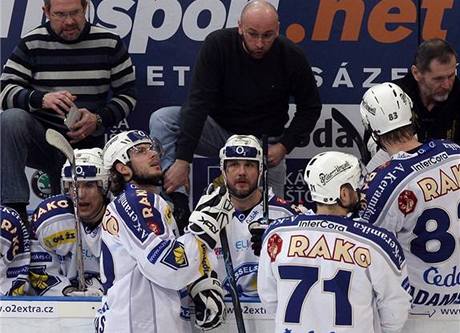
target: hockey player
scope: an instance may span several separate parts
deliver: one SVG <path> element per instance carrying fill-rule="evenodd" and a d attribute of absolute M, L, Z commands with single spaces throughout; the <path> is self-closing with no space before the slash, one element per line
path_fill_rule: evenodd
<path fill-rule="evenodd" d="M 405 332 L 431 332 L 445 327 L 445 331 L 456 332 L 460 329 L 460 231 L 459 223 L 460 213 L 459 199 L 460 195 L 460 146 L 452 142 L 441 140 L 429 140 L 423 144 L 418 141 L 411 120 L 411 99 L 394 83 L 382 83 L 371 88 L 364 94 L 361 106 L 361 114 L 365 125 L 370 129 L 375 140 L 391 156 L 391 160 L 368 175 L 366 179 L 364 208 L 361 213 L 361 218 L 370 223 L 384 228 L 394 233 L 400 242 L 406 256 L 413 300 L 413 306 Z"/>
<path fill-rule="evenodd" d="M 225 311 L 220 284 L 212 270 L 217 260 L 212 250 L 216 245 L 220 229 L 227 224 L 234 211 L 224 187 L 202 197 L 190 218 L 189 232 L 177 238 L 175 232 L 176 226 L 169 206 L 156 192 L 157 180 L 161 175 L 159 146 L 143 132 L 133 130 L 119 134 L 108 141 L 104 149 L 104 166 L 111 171 L 111 178 L 114 182 L 111 191 L 119 195 L 108 206 L 103 220 L 101 273 L 105 291 L 101 308 L 97 316 L 97 332 L 115 332 L 132 333 L 149 331 L 154 332 L 189 332 L 191 328 L 189 323 L 181 319 L 179 290 L 190 284 L 190 293 L 195 303 L 196 324 L 206 330 L 218 326 L 223 319 Z"/>
<path fill-rule="evenodd" d="M 257 223 L 263 219 L 263 204 L 262 199 L 263 195 L 259 185 L 262 176 L 263 162 L 263 152 L 259 141 L 253 135 L 233 135 L 227 140 L 225 145 L 220 152 L 220 168 L 230 195 L 230 199 L 235 209 L 234 217 L 226 227 L 228 240 L 240 301 L 247 302 L 247 306 L 254 308 L 252 319 L 267 318 L 266 311 L 261 306 L 257 291 L 257 271 L 259 258 L 254 254 L 251 248 L 251 234 L 247 227 L 252 223 Z M 285 201 L 275 196 L 270 187 L 268 207 L 270 220 L 292 215 L 297 212 Z M 223 285 L 226 292 L 225 299 L 228 308 L 231 304 L 230 287 L 223 259 L 222 249 L 219 241 L 216 251 L 219 262 L 218 275 L 223 281 Z M 237 328 L 234 320 L 227 320 L 220 331 L 224 332 L 236 332 Z M 257 321 L 245 321 L 246 331 L 251 332 L 259 330 Z M 262 326 L 271 325 L 266 321 Z"/>
<path fill-rule="evenodd" d="M 87 291 L 77 291 L 77 248 L 75 216 L 70 188 L 72 181 L 70 161 L 67 161 L 62 169 L 62 186 L 64 194 L 50 197 L 41 202 L 36 209 L 32 217 L 32 234 L 30 280 L 35 294 L 51 296 L 59 295 L 74 296 L 102 296 L 102 286 L 99 279 L 100 235 L 100 225 L 107 204 L 108 182 L 108 173 L 103 167 L 102 152 L 100 148 L 74 150 L 78 185 L 79 215 L 81 223 L 82 251 L 84 271 Z"/>
<path fill-rule="evenodd" d="M 371 333 L 376 332 L 392 333 L 399 332 L 407 318 L 410 305 L 410 297 L 407 291 L 409 284 L 405 267 L 405 259 L 399 244 L 393 236 L 380 228 L 351 220 L 345 216 L 353 210 L 358 202 L 357 190 L 362 171 L 358 159 L 351 155 L 338 152 L 325 152 L 317 155 L 310 160 L 305 171 L 305 180 L 308 185 L 313 199 L 317 204 L 317 215 L 300 215 L 275 221 L 267 230 L 265 234 L 260 259 L 258 277 L 258 289 L 261 300 L 269 306 L 276 308 L 276 332 L 304 333 L 309 332 Z"/>
<path fill-rule="evenodd" d="M 11 296 L 17 296 L 24 295 L 28 292 L 29 283 L 28 274 L 29 276 L 30 253 L 30 245 L 29 234 L 26 227 L 17 212 L 11 208 L 0 206 L 0 271 L 0 296 L 6 295 Z"/>

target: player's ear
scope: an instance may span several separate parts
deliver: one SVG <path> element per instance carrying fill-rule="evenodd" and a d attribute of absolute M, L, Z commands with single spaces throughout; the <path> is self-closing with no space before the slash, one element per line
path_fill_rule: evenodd
<path fill-rule="evenodd" d="M 129 181 L 132 177 L 132 171 L 130 167 L 125 164 L 121 163 L 117 163 L 115 166 L 116 171 L 120 173 L 126 181 Z"/>

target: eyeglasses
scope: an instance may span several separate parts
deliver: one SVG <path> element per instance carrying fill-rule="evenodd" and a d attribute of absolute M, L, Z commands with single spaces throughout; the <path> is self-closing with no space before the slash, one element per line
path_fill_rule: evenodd
<path fill-rule="evenodd" d="M 84 12 L 84 10 L 82 9 L 78 9 L 68 12 L 55 12 L 51 13 L 51 17 L 52 16 L 58 20 L 63 21 L 67 19 L 67 18 L 74 19 L 75 19 L 81 16 Z"/>
<path fill-rule="evenodd" d="M 151 144 L 146 144 L 137 146 L 133 146 L 130 150 L 130 152 L 134 155 L 143 155 L 150 151 L 152 151 L 157 155 L 160 157 L 163 155 L 163 150 L 159 142 L 154 142 Z"/>
<path fill-rule="evenodd" d="M 261 33 L 260 34 L 254 31 L 247 31 L 246 29 L 245 34 L 251 39 L 256 40 L 260 39 L 263 41 L 269 41 L 276 37 L 276 33 L 272 31 Z"/>

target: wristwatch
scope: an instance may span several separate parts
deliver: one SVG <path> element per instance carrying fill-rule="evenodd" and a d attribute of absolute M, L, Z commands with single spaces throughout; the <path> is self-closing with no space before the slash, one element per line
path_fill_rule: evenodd
<path fill-rule="evenodd" d="M 100 129 L 103 125 L 102 123 L 102 119 L 100 115 L 99 114 L 95 114 L 96 118 L 96 130 Z"/>

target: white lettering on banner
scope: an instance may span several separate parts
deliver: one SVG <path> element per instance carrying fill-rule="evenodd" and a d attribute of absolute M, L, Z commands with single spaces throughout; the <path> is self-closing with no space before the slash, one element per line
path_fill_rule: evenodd
<path fill-rule="evenodd" d="M 344 85 L 348 87 L 348 88 L 352 88 L 354 87 L 352 81 L 348 72 L 346 68 L 345 67 L 349 63 L 345 62 L 342 62 L 332 85 L 333 88 L 336 88 L 340 86 L 340 85 Z"/>
<path fill-rule="evenodd" d="M 369 88 L 378 83 L 373 80 L 376 78 L 380 75 L 382 71 L 381 68 L 363 68 L 363 72 L 366 73 L 370 73 L 369 77 L 363 82 L 363 87 L 365 88 Z"/>
<path fill-rule="evenodd" d="M 163 79 L 163 75 L 162 70 L 163 72 L 163 66 L 147 66 L 147 71 L 146 75 L 147 81 L 147 86 L 163 86 L 165 85 L 163 80 L 154 80 L 157 79 Z"/>
<path fill-rule="evenodd" d="M 2 5 L 1 3 L 2 9 L 0 15 L 0 38 L 6 38 L 8 35 L 9 28 L 11 21 L 13 10 L 14 4 L 14 0 L 2 0 Z"/>
<path fill-rule="evenodd" d="M 97 14 L 98 17 L 104 27 L 118 34 L 123 37 L 127 36 L 130 32 L 132 27 L 132 18 L 126 13 L 137 3 L 132 0 L 118 0 L 116 1 L 103 1 L 99 4 Z M 119 11 L 121 9 L 125 10 L 126 12 Z M 108 27 L 106 23 L 108 23 Z"/>
<path fill-rule="evenodd" d="M 185 35 L 192 40 L 202 41 L 210 33 L 221 28 L 225 25 L 226 13 L 226 9 L 222 2 L 218 0 L 196 0 L 191 3 L 184 15 L 183 20 L 183 27 Z M 204 11 L 208 11 L 211 15 L 209 23 L 206 27 L 202 28 L 198 26 L 198 16 Z"/>
<path fill-rule="evenodd" d="M 391 80 L 394 80 L 399 79 L 403 77 L 408 73 L 408 69 L 406 68 L 392 68 L 391 71 Z"/>
<path fill-rule="evenodd" d="M 185 73 L 190 71 L 190 66 L 173 66 L 173 71 L 177 71 L 178 77 L 178 86 L 180 87 L 185 86 Z"/>

